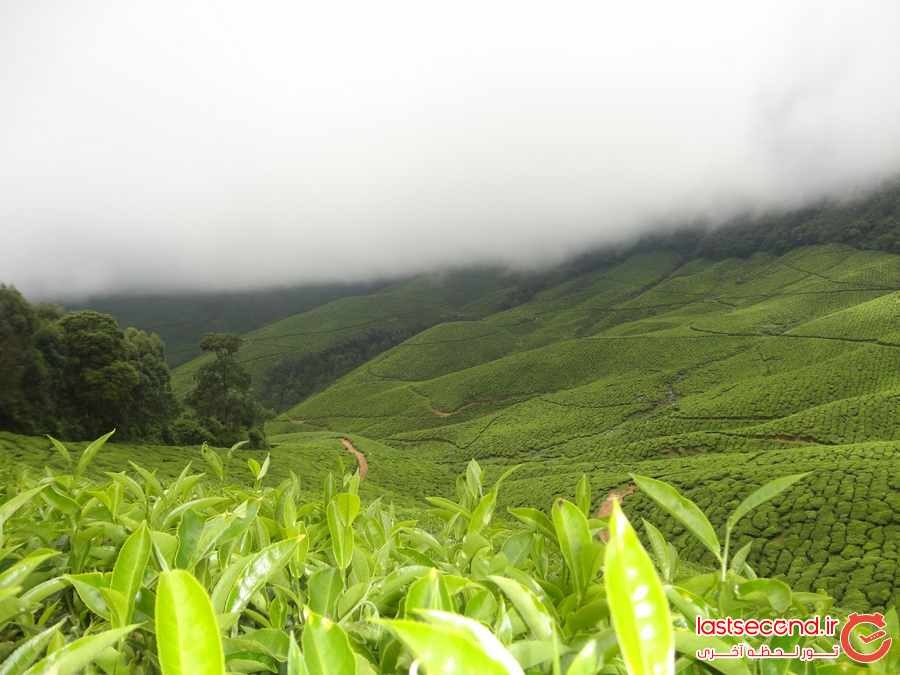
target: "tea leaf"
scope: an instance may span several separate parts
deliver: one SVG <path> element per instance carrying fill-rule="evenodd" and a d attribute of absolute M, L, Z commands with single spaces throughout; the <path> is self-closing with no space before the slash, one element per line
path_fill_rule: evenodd
<path fill-rule="evenodd" d="M 337 673 L 349 675 L 355 675 L 357 671 L 355 657 L 346 634 L 340 626 L 329 619 L 307 610 L 306 615 L 306 621 L 301 638 L 304 661 L 309 675 L 333 675 Z"/>
<path fill-rule="evenodd" d="M 133 631 L 138 626 L 132 625 L 80 638 L 58 649 L 27 670 L 24 675 L 73 675 L 79 672 L 97 658 L 105 650 Z M 202 675 L 200 670 L 197 675 Z"/>
<path fill-rule="evenodd" d="M 56 630 L 64 623 L 65 619 L 24 641 L 6 658 L 0 667 L 0 675 L 20 675 L 26 671 L 45 648 Z"/>
<path fill-rule="evenodd" d="M 746 497 L 736 508 L 726 521 L 726 530 L 732 530 L 739 520 L 756 507 L 774 498 L 795 483 L 809 475 L 809 472 L 796 474 L 774 479 L 765 484 Z"/>
<path fill-rule="evenodd" d="M 83 475 L 94 458 L 99 451 L 105 444 L 110 437 L 115 433 L 115 429 L 95 440 L 88 445 L 82 453 L 77 463 L 74 474 L 77 477 Z"/>
<path fill-rule="evenodd" d="M 215 614 L 208 595 L 198 581 L 188 572 L 180 569 L 161 573 L 157 590 L 155 614 L 158 656 L 163 675 L 225 675 L 224 655 Z"/>
<path fill-rule="evenodd" d="M 586 516 L 577 506 L 564 499 L 557 499 L 552 509 L 552 520 L 561 552 L 569 570 L 577 593 L 582 594 L 597 573 L 601 564 L 600 545 L 592 537 Z"/>
<path fill-rule="evenodd" d="M 124 612 L 114 624 L 114 628 L 127 624 L 131 619 L 134 607 L 135 597 L 142 583 L 145 571 L 151 552 L 151 537 L 145 522 L 128 537 L 120 550 L 113 569 L 110 588 L 122 594 L 125 602 Z"/>
<path fill-rule="evenodd" d="M 490 631 L 481 624 L 460 615 L 433 610 L 419 612 L 429 623 L 407 620 L 387 620 L 383 622 L 408 646 L 429 675 L 470 675 L 476 673 L 480 675 L 524 675 L 518 663 Z"/>
<path fill-rule="evenodd" d="M 715 531 L 706 516 L 695 503 L 681 494 L 670 484 L 648 477 L 632 474 L 633 479 L 640 489 L 692 533 L 720 562 L 722 559 L 721 548 Z"/>
<path fill-rule="evenodd" d="M 499 587 L 512 603 L 530 630 L 534 639 L 539 640 L 551 640 L 555 634 L 555 622 L 546 606 L 534 593 L 524 586 L 511 579 L 498 576 L 489 576 L 490 580 Z"/>
<path fill-rule="evenodd" d="M 671 617 L 665 592 L 651 560 L 641 544 L 633 528 L 616 501 L 613 506 L 610 522 L 609 540 L 606 547 L 604 580 L 612 621 L 629 675 L 670 675 L 674 673 L 674 642 Z"/>

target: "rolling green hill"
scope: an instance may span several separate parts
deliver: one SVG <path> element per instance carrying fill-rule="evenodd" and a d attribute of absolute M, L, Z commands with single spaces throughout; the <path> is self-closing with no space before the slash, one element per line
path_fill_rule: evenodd
<path fill-rule="evenodd" d="M 673 251 L 644 252 L 543 290 L 527 303 L 475 319 L 444 321 L 395 346 L 279 416 L 270 426 L 277 442 L 292 444 L 326 433 L 346 433 L 393 450 L 425 473 L 439 466 L 448 480 L 472 457 L 493 471 L 524 464 L 507 482 L 505 506 L 545 503 L 568 491 L 582 471 L 590 476 L 596 498 L 630 483 L 629 471 L 672 480 L 721 520 L 736 500 L 770 477 L 806 469 L 815 476 L 740 526 L 741 537 L 757 539 L 749 559 L 766 575 L 783 575 L 807 590 L 822 586 L 851 606 L 884 605 L 899 588 L 900 490 L 900 256 L 836 245 L 799 248 L 781 256 L 758 254 L 748 259 L 687 260 Z M 435 488 L 432 478 L 418 485 L 414 474 L 392 470 L 387 482 L 406 494 Z M 649 501 L 637 494 L 626 499 L 628 510 L 644 515 L 654 512 Z M 699 559 L 703 553 L 674 524 L 667 533 Z"/>
<path fill-rule="evenodd" d="M 156 333 L 165 341 L 167 360 L 172 368 L 201 354 L 199 342 L 203 334 L 210 332 L 224 332 L 245 333 L 281 318 L 305 311 L 339 298 L 373 291 L 384 285 L 375 283 L 329 284 L 228 292 L 206 292 L 100 296 L 62 303 L 69 309 L 88 308 L 113 315 L 121 326 L 133 326 Z"/>
<path fill-rule="evenodd" d="M 345 434 L 369 457 L 371 472 L 364 490 L 407 506 L 429 494 L 452 494 L 455 478 L 474 457 L 493 475 L 519 463 L 501 496 L 502 507 L 551 504 L 554 497 L 567 493 L 582 473 L 589 475 L 596 509 L 611 489 L 623 492 L 628 513 L 670 525 L 663 532 L 696 562 L 711 562 L 686 533 L 631 487 L 630 472 L 658 477 L 678 485 L 720 524 L 737 501 L 770 477 L 808 470 L 813 475 L 739 525 L 737 545 L 753 540 L 749 561 L 763 575 L 784 577 L 804 591 L 822 587 L 847 606 L 863 609 L 896 603 L 900 579 L 900 287 L 900 254 L 833 243 L 782 250 L 780 245 L 745 258 L 698 257 L 704 247 L 663 239 L 631 248 L 631 253 L 590 256 L 560 269 L 516 277 L 493 268 L 420 277 L 326 303 L 247 332 L 240 356 L 267 404 L 283 411 L 268 426 L 279 471 L 295 470 L 316 488 L 335 462 L 349 462 L 338 441 Z M 175 390 L 186 392 L 203 357 L 181 365 L 172 376 Z"/>
<path fill-rule="evenodd" d="M 258 390 L 266 389 L 266 375 L 272 372 L 289 368 L 291 363 L 310 355 L 318 356 L 330 349 L 349 351 L 351 347 L 370 342 L 396 344 L 436 323 L 458 319 L 479 319 L 508 302 L 508 296 L 515 288 L 515 278 L 497 269 L 469 270 L 422 276 L 395 284 L 368 294 L 355 295 L 332 301 L 305 312 L 291 315 L 243 335 L 245 344 L 240 353 L 240 360 L 251 374 Z M 172 384 L 176 392 L 183 394 L 192 386 L 194 374 L 210 357 L 200 356 L 173 370 Z M 277 392 L 265 401 L 277 407 L 285 394 Z"/>

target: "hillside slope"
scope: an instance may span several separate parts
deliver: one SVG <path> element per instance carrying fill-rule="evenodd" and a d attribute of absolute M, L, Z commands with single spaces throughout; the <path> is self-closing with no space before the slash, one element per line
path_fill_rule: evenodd
<path fill-rule="evenodd" d="M 157 333 L 165 342 L 167 361 L 172 368 L 200 355 L 199 340 L 205 334 L 211 332 L 245 333 L 287 316 L 306 311 L 340 298 L 376 291 L 385 284 L 368 283 L 311 285 L 254 290 L 156 294 L 98 296 L 78 301 L 68 301 L 61 303 L 71 310 L 88 308 L 112 315 L 121 326 L 134 326 L 146 331 Z"/>
<path fill-rule="evenodd" d="M 245 343 L 238 358 L 250 373 L 258 391 L 262 391 L 267 404 L 283 408 L 282 400 L 292 403 L 303 397 L 299 395 L 290 400 L 290 391 L 277 391 L 279 386 L 289 388 L 290 382 L 267 381 L 266 376 L 273 372 L 290 374 L 291 366 L 308 355 L 320 355 L 329 350 L 347 353 L 365 350 L 371 342 L 379 352 L 386 345 L 396 344 L 434 324 L 459 318 L 476 319 L 486 315 L 504 303 L 513 286 L 513 279 L 495 268 L 429 276 L 425 275 L 364 294 L 350 296 L 329 302 L 308 311 L 286 317 L 243 335 Z M 172 383 L 176 393 L 183 394 L 192 386 L 195 373 L 211 357 L 204 355 L 182 365 L 173 371 Z"/>
<path fill-rule="evenodd" d="M 897 543 L 900 539 L 900 322 L 900 255 L 829 245 L 797 249 L 780 257 L 761 253 L 749 259 L 684 261 L 671 251 L 646 252 L 539 293 L 531 302 L 480 319 L 443 322 L 394 347 L 282 415 L 270 428 L 281 432 L 340 431 L 358 434 L 421 459 L 421 466 L 441 463 L 451 475 L 472 457 L 492 469 L 525 463 L 508 482 L 506 505 L 546 503 L 556 494 L 568 491 L 581 471 L 590 474 L 598 501 L 608 489 L 627 484 L 631 470 L 661 477 L 681 485 L 721 522 L 727 507 L 769 477 L 807 469 L 816 473 L 741 528 L 741 535 L 759 540 L 750 557 L 764 575 L 782 574 L 812 590 L 822 584 L 852 605 L 884 604 L 898 586 Z M 634 495 L 627 506 L 641 514 L 653 511 L 643 496 Z M 836 581 L 854 564 L 859 571 L 846 589 Z M 673 525 L 668 533 L 702 556 Z"/>

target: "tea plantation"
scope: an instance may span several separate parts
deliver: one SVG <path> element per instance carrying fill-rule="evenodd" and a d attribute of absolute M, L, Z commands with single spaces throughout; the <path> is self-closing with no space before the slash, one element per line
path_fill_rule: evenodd
<path fill-rule="evenodd" d="M 0 432 L 0 673 L 199 673 L 317 673 L 589 673 L 712 672 L 695 654 L 700 645 L 689 629 L 693 616 L 845 616 L 850 611 L 883 610 L 896 633 L 900 575 L 900 255 L 829 244 L 743 259 L 686 259 L 673 250 L 644 251 L 545 286 L 523 303 L 510 302 L 516 284 L 496 270 L 445 286 L 422 279 L 324 305 L 251 332 L 242 358 L 258 384 L 274 360 L 314 354 L 373 329 L 399 342 L 268 422 L 271 451 L 104 443 L 66 443 Z M 759 663 L 736 661 L 717 670 L 727 675 L 776 672 Z M 363 481 L 341 442 L 345 438 L 367 457 L 368 471 Z M 648 604 L 634 603 L 627 570 L 638 570 Z M 175 371 L 175 383 L 183 390 L 202 361 L 194 360 Z M 804 672 L 854 672 L 846 661 L 835 667 L 808 663 Z M 898 672 L 900 654 L 873 667 L 876 672 Z M 803 645 L 830 650 L 832 642 L 818 638 Z M 727 651 L 737 642 L 722 639 L 715 647 Z"/>
<path fill-rule="evenodd" d="M 452 474 L 472 458 L 497 470 L 519 463 L 524 467 L 509 480 L 506 498 L 511 506 L 548 503 L 583 472 L 589 475 L 595 496 L 629 484 L 628 474 L 635 471 L 672 481 L 710 512 L 713 519 L 766 478 L 797 470 L 814 471 L 816 476 L 743 523 L 738 535 L 755 541 L 748 560 L 804 589 L 823 588 L 852 608 L 883 607 L 897 602 L 898 577 L 900 429 L 900 256 L 831 245 L 797 249 L 779 257 L 761 253 L 747 259 L 685 261 L 673 252 L 644 253 L 541 292 L 528 303 L 476 320 L 441 323 L 401 343 L 280 416 L 270 427 L 298 440 L 297 432 L 330 431 L 356 434 L 409 454 L 423 470 L 437 462 Z M 624 501 L 626 512 L 646 515 L 647 501 L 638 493 Z M 417 480 L 405 483 L 398 473 L 400 492 L 419 493 Z M 682 537 L 673 522 L 665 534 Z M 684 540 L 690 555 L 701 556 Z"/>
<path fill-rule="evenodd" d="M 696 617 L 807 618 L 814 615 L 849 621 L 848 612 L 825 593 L 792 588 L 777 577 L 786 546 L 794 546 L 816 560 L 820 550 L 784 527 L 809 520 L 794 518 L 803 509 L 816 509 L 816 494 L 827 490 L 815 468 L 766 481 L 738 500 L 737 494 L 762 477 L 759 464 L 741 471 L 741 483 L 705 467 L 681 467 L 690 485 L 736 496 L 732 501 L 712 500 L 708 515 L 673 484 L 635 473 L 628 476 L 641 499 L 628 518 L 614 498 L 595 513 L 597 496 L 586 473 L 544 511 L 531 507 L 497 508 L 517 471 L 525 474 L 518 487 L 535 484 L 534 467 L 487 471 L 473 459 L 456 478 L 438 470 L 404 471 L 400 452 L 356 438 L 375 459 L 395 471 L 378 476 L 381 485 L 419 478 L 419 490 L 436 480 L 454 490 L 420 500 L 371 484 L 367 474 L 324 472 L 332 436 L 307 433 L 288 438 L 264 459 L 237 446 L 222 451 L 206 447 L 179 450 L 106 444 L 111 433 L 83 447 L 4 434 L 1 447 L 10 460 L 0 496 L 0 592 L 0 672 L 29 675 L 99 674 L 225 675 L 229 673 L 285 673 L 289 675 L 460 674 L 671 675 L 676 672 L 769 673 L 769 663 L 743 659 L 715 665 L 702 651 L 708 647 L 722 653 L 779 642 L 780 638 L 699 637 L 691 628 Z M 850 524 L 832 533 L 854 549 L 841 562 L 827 561 L 821 573 L 865 577 L 886 599 L 892 583 L 882 557 L 866 544 L 875 539 L 871 516 L 887 523 L 891 512 L 843 510 Z M 835 654 L 841 661 L 804 664 L 804 673 L 863 672 L 841 654 L 835 635 L 791 637 L 795 654 Z M 749 563 L 747 535 L 769 540 L 758 564 Z M 871 672 L 897 672 L 900 654 L 890 652 Z M 836 459 L 842 464 L 877 459 L 877 453 L 858 450 Z M 632 523 L 640 512 L 648 544 L 643 546 Z M 898 623 L 895 607 L 886 612 L 886 628 L 895 634 Z M 788 470 L 789 457 L 770 461 L 768 471 Z M 829 459 L 821 452 L 806 459 L 821 471 Z M 188 460 L 201 460 L 207 473 L 197 473 Z M 874 478 L 866 498 L 882 487 Z"/>

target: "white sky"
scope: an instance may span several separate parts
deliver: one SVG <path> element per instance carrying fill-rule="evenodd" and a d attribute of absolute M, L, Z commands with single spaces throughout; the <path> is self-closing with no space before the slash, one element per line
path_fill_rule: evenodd
<path fill-rule="evenodd" d="M 838 195 L 900 171 L 900 4 L 896 0 L 708 2 L 283 2 L 88 0 L 0 0 L 0 279 L 36 295 L 141 289 L 228 288 L 411 272 L 458 263 L 496 261 L 522 265 L 550 262 L 598 243 L 622 240 L 664 219 L 726 217 L 736 210 L 789 207 L 826 194 Z"/>

